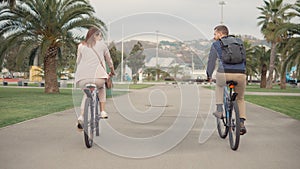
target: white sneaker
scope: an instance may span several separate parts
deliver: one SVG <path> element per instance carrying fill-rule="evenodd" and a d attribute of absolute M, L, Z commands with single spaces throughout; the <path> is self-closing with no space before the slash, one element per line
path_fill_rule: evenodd
<path fill-rule="evenodd" d="M 100 118 L 105 119 L 109 118 L 108 117 L 108 115 L 105 111 L 101 111 L 103 112 L 100 112 Z"/>
<path fill-rule="evenodd" d="M 83 128 L 84 119 L 82 115 L 81 114 L 78 118 L 78 120 L 77 127 L 80 132 Z"/>
<path fill-rule="evenodd" d="M 78 122 L 83 123 L 84 119 L 83 115 L 80 115 L 78 118 Z"/>

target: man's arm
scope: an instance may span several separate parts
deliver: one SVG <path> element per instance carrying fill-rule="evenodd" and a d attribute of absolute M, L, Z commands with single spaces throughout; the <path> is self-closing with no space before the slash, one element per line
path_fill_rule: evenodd
<path fill-rule="evenodd" d="M 214 45 L 215 44 L 212 44 L 209 55 L 208 60 L 207 67 L 206 71 L 208 80 L 211 80 L 213 72 L 215 68 L 216 61 L 218 56 L 217 51 Z"/>

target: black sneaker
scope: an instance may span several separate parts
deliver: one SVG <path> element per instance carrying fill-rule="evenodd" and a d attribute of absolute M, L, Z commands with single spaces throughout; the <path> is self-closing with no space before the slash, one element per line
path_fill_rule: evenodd
<path fill-rule="evenodd" d="M 240 125 L 240 135 L 243 135 L 247 133 L 247 130 L 244 124 L 244 122 L 241 122 Z"/>

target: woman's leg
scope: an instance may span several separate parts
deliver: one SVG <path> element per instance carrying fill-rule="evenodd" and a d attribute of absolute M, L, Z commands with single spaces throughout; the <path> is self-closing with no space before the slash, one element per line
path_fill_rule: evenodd
<path fill-rule="evenodd" d="M 107 79 L 97 79 L 98 94 L 100 105 L 99 103 L 100 107 L 100 113 L 101 111 L 100 116 L 103 118 L 107 118 L 108 116 L 106 112 L 105 111 L 106 94 L 105 84 L 105 80 Z"/>
<path fill-rule="evenodd" d="M 106 92 L 105 85 L 101 88 L 99 88 L 99 92 L 98 95 L 100 103 L 100 111 L 105 111 L 105 107 L 106 97 Z"/>

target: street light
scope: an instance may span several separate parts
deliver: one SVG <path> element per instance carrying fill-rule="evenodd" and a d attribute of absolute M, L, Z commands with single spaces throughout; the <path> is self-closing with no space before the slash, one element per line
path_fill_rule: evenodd
<path fill-rule="evenodd" d="M 157 43 L 156 50 L 156 77 L 155 79 L 157 82 L 158 78 L 158 49 L 159 45 L 158 38 L 158 32 L 160 31 L 156 30 L 156 39 Z"/>
<path fill-rule="evenodd" d="M 221 22 L 219 23 L 223 24 L 224 23 L 223 16 L 223 6 L 227 3 L 225 1 L 221 1 L 220 0 L 219 5 L 221 5 Z"/>
<path fill-rule="evenodd" d="M 124 60 L 124 41 L 123 43 L 124 39 L 123 36 L 124 38 L 124 26 L 122 23 L 122 40 L 121 45 L 122 43 L 121 50 L 121 82 L 123 82 L 123 75 L 124 73 L 123 66 L 124 62 L 123 64 Z"/>

